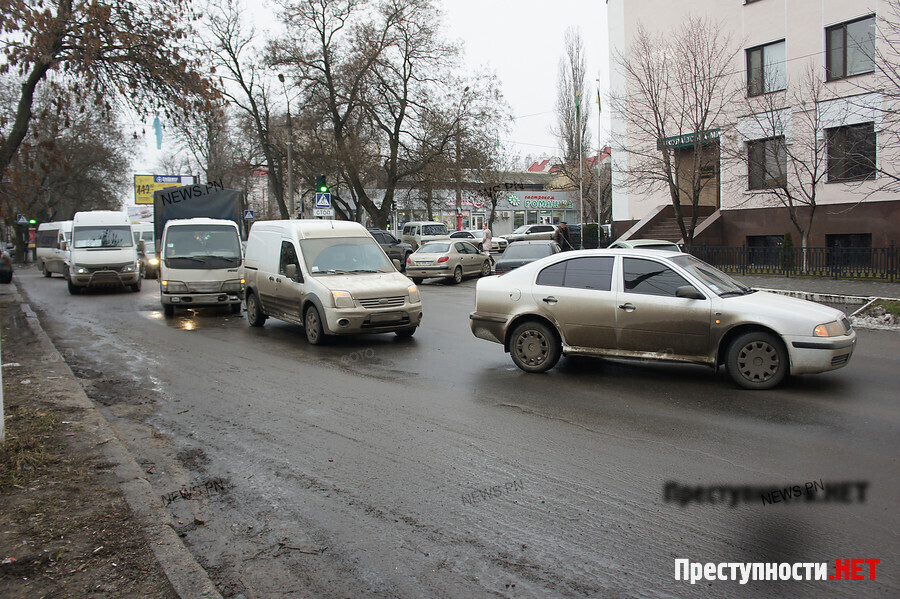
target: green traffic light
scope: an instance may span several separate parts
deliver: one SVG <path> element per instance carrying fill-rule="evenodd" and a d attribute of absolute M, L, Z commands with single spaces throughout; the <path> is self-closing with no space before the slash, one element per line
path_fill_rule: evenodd
<path fill-rule="evenodd" d="M 29 224 L 36 224 L 36 219 L 30 219 L 29 222 Z"/>

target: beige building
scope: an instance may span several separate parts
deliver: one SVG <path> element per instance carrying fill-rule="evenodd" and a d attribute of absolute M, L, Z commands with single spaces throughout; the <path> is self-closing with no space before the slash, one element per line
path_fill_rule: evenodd
<path fill-rule="evenodd" d="M 891 116 L 898 93 L 883 93 L 879 77 L 879 54 L 892 51 L 885 40 L 891 25 L 898 25 L 899 0 L 694 0 L 685 3 L 668 0 L 608 0 L 611 57 L 621 52 L 627 57 L 640 24 L 649 34 L 675 35 L 676 26 L 689 15 L 717 23 L 729 34 L 736 50 L 727 72 L 735 99 L 703 131 L 677 130 L 652 144 L 612 107 L 613 155 L 613 215 L 618 231 L 633 237 L 676 236 L 677 228 L 662 226 L 673 217 L 668 190 L 637 191 L 625 175 L 636 161 L 634 149 L 652 153 L 668 143 L 676 164 L 689 156 L 697 134 L 703 139 L 704 185 L 700 203 L 701 222 L 695 235 L 695 244 L 760 247 L 778 245 L 789 232 L 797 246 L 801 240 L 780 190 L 792 191 L 801 223 L 809 217 L 809 197 L 814 191 L 815 215 L 808 239 L 809 247 L 884 247 L 900 240 L 900 186 L 891 185 L 891 175 L 899 175 L 897 120 Z M 612 93 L 632 94 L 626 78 L 614 59 L 610 67 Z"/>

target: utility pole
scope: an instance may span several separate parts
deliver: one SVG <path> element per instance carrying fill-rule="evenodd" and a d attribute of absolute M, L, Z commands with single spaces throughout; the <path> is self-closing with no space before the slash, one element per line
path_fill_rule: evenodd
<path fill-rule="evenodd" d="M 278 77 L 280 82 L 282 83 L 287 105 L 288 148 L 287 164 L 288 194 L 288 218 L 293 219 L 295 214 L 294 205 L 294 195 L 292 171 L 292 149 L 293 143 L 292 126 L 292 122 L 290 110 L 290 101 L 286 90 L 284 74 L 279 74 Z"/>

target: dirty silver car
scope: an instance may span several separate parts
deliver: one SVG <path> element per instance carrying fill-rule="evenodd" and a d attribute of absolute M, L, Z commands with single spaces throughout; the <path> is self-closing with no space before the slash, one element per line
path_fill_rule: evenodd
<path fill-rule="evenodd" d="M 447 279 L 457 284 L 463 280 L 464 276 L 475 275 L 484 277 L 491 274 L 491 267 L 489 255 L 481 252 L 473 245 L 465 241 L 453 240 L 428 242 L 424 244 L 415 252 L 407 258 L 406 274 L 416 284 L 420 284 L 425 278 L 440 277 Z"/>
<path fill-rule="evenodd" d="M 541 372 L 551 369 L 563 354 L 661 360 L 704 364 L 715 368 L 724 364 L 733 381 L 747 389 L 767 389 L 780 384 L 786 376 L 830 371 L 847 365 L 856 344 L 856 334 L 842 312 L 817 303 L 747 288 L 717 269 L 688 254 L 662 251 L 649 253 L 641 250 L 588 250 L 554 255 L 531 263 L 503 276 L 479 280 L 476 289 L 476 309 L 470 316 L 470 327 L 476 337 L 502 344 L 517 366 L 527 372 Z"/>

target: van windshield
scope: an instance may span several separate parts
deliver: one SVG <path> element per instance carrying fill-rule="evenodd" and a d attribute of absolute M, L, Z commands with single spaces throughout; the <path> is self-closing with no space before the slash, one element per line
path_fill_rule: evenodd
<path fill-rule="evenodd" d="M 105 248 L 132 247 L 133 243 L 131 227 L 127 225 L 119 226 L 100 226 L 83 226 L 74 228 L 72 233 L 73 239 L 73 247 L 77 249 L 92 248 Z"/>
<path fill-rule="evenodd" d="M 242 250 L 237 230 L 233 227 L 225 225 L 187 225 L 171 227 L 165 232 L 164 260 L 169 268 L 193 269 L 226 268 L 240 266 L 242 259 Z"/>
<path fill-rule="evenodd" d="M 307 269 L 312 275 L 384 272 L 392 272 L 396 270 L 379 246 L 371 237 L 350 237 L 346 238 L 323 238 L 305 239 L 300 241 L 300 246 Z"/>

